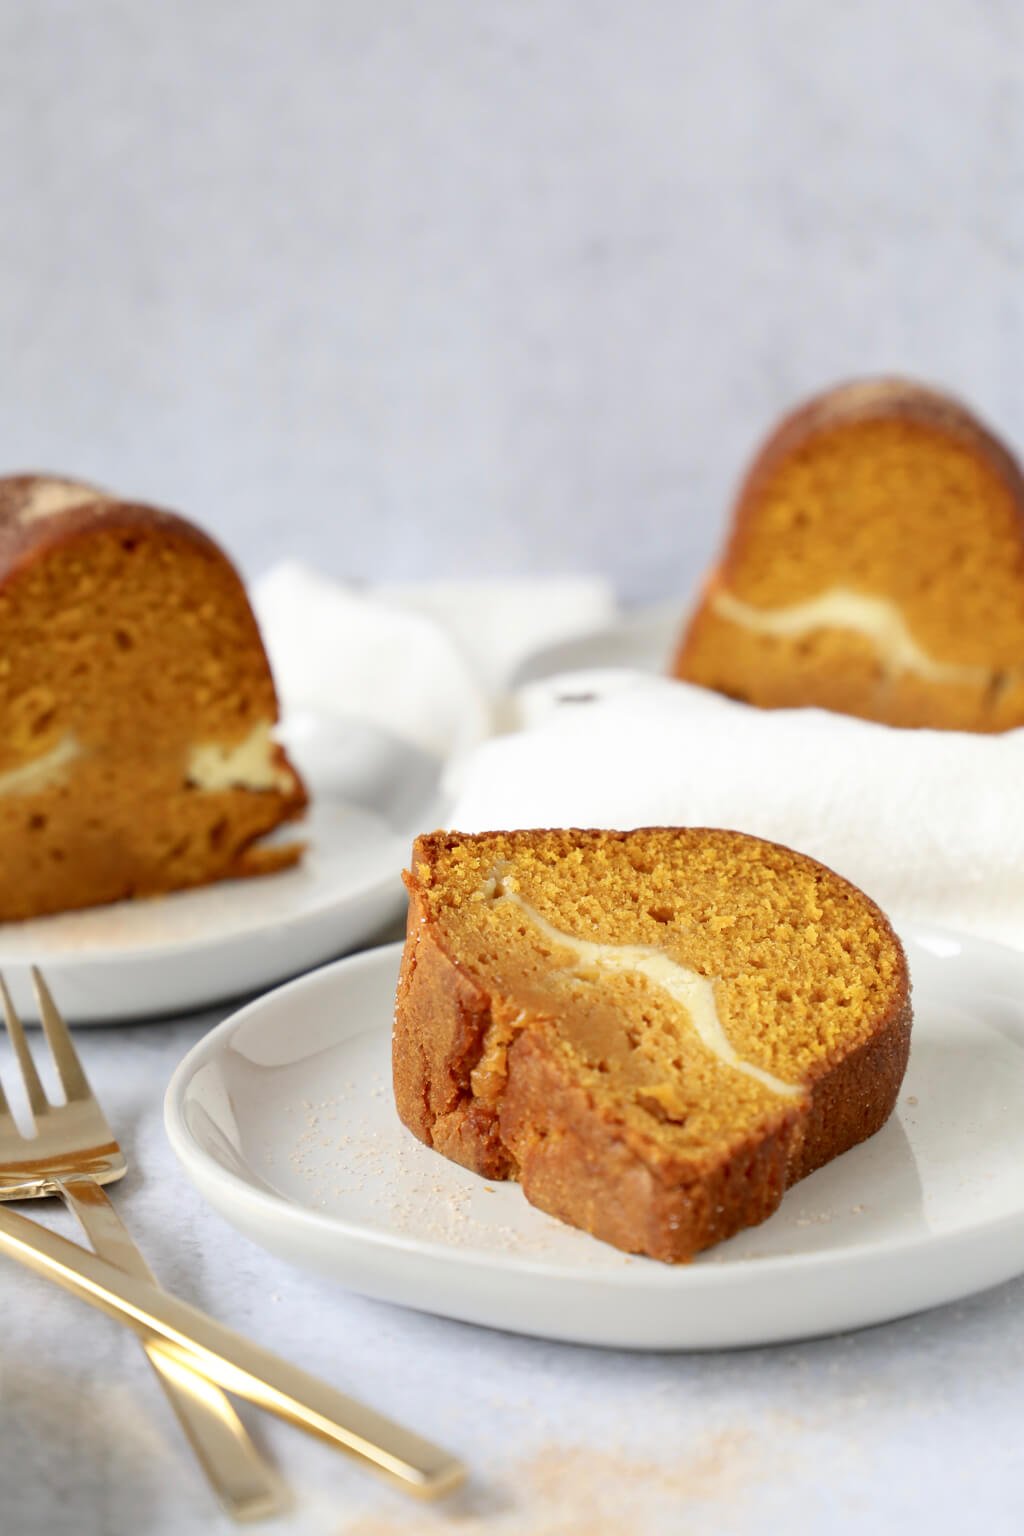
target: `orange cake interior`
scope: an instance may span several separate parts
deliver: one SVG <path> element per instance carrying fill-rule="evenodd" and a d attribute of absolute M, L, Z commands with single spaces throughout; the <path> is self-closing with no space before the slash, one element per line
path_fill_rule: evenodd
<path fill-rule="evenodd" d="M 191 525 L 172 515 L 118 502 L 65 482 L 24 477 L 5 483 L 0 500 L 0 833 L 4 849 L 0 920 L 17 919 L 281 868 L 298 858 L 299 846 L 261 847 L 262 836 L 302 811 L 306 799 L 302 782 L 270 735 L 279 713 L 271 674 L 242 582 L 222 551 Z"/>
<path fill-rule="evenodd" d="M 656 828 L 627 834 L 569 831 L 430 836 L 417 842 L 409 882 L 413 898 L 395 1034 L 395 1091 L 401 1117 L 430 1145 L 490 1177 L 517 1177 L 533 1202 L 619 1245 L 665 1258 L 681 1258 L 774 1210 L 787 1183 L 877 1129 L 890 1111 L 905 1061 L 909 1013 L 903 951 L 883 915 L 860 892 L 809 858 L 736 832 Z M 819 1125 L 830 1081 L 845 1062 L 869 1062 L 856 1100 Z M 724 1173 L 735 1185 L 716 1211 L 705 1208 Z M 637 1169 L 654 1180 L 645 1204 Z"/>
<path fill-rule="evenodd" d="M 761 450 L 741 490 L 724 558 L 711 576 L 673 664 L 677 676 L 762 707 L 815 705 L 897 725 L 994 732 L 1024 724 L 1024 480 L 1010 453 L 968 411 L 943 395 L 900 380 L 844 386 L 816 399 L 783 422 Z"/>

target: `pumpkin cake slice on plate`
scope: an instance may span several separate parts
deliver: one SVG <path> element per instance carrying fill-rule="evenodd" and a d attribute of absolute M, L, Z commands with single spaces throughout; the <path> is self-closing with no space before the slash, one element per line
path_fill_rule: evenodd
<path fill-rule="evenodd" d="M 676 676 L 761 707 L 817 706 L 899 726 L 998 732 L 1024 724 L 1024 477 L 1008 449 L 963 405 L 936 391 L 899 379 L 848 384 L 822 394 L 781 422 L 757 455 L 737 498 L 729 541 L 683 637 L 673 667 Z"/>
<path fill-rule="evenodd" d="M 789 1185 L 880 1129 L 893 1108 L 908 1058 L 911 1017 L 906 957 L 886 918 L 863 893 L 814 860 L 774 844 L 731 831 L 668 828 L 620 832 L 561 830 L 468 835 L 437 833 L 416 840 L 407 881 L 411 900 L 393 1038 L 394 1092 L 399 1115 L 413 1133 L 438 1152 L 490 1179 L 517 1178 L 531 1203 L 625 1250 L 676 1263 L 772 1214 Z"/>
<path fill-rule="evenodd" d="M 272 735 L 279 708 L 266 656 L 241 578 L 220 548 L 196 527 L 171 513 L 115 499 L 89 486 L 53 477 L 19 476 L 0 481 L 0 838 L 3 844 L 0 921 L 16 920 L 280 869 L 297 861 L 300 845 L 263 846 L 263 836 L 302 812 L 307 798 L 301 780 Z"/>

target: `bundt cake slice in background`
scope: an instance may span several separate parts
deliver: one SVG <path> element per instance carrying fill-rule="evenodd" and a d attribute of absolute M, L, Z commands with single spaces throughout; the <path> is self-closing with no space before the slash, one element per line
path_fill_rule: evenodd
<path fill-rule="evenodd" d="M 762 707 L 818 706 L 900 726 L 994 732 L 1024 724 L 1024 477 L 1009 451 L 963 406 L 932 390 L 896 379 L 846 385 L 821 395 L 783 421 L 759 452 L 740 490 L 725 554 L 709 579 L 673 664 L 677 676 Z"/>
<path fill-rule="evenodd" d="M 415 1135 L 442 1154 L 490 1179 L 516 1178 L 530 1202 L 622 1249 L 679 1262 L 773 1213 L 789 1185 L 880 1129 L 893 1108 L 908 1058 L 911 1017 L 908 974 L 902 948 L 881 911 L 857 889 L 805 855 L 733 831 L 650 829 L 625 833 L 569 830 L 464 835 L 439 833 L 417 839 L 407 880 L 411 901 L 393 1036 L 394 1090 L 399 1116 Z"/>
<path fill-rule="evenodd" d="M 20 919 L 279 869 L 296 862 L 301 846 L 263 846 L 263 836 L 302 812 L 307 799 L 301 780 L 272 736 L 279 710 L 267 658 L 242 582 L 225 554 L 195 526 L 170 513 L 122 501 L 67 479 L 21 475 L 0 481 L 0 838 L 3 846 L 0 921 Z"/>

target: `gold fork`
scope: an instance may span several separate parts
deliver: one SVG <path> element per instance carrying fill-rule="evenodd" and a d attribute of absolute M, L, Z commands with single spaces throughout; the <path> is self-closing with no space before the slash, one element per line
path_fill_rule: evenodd
<path fill-rule="evenodd" d="M 165 1292 L 152 1281 L 129 1246 L 131 1269 L 122 1268 L 128 1239 L 122 1228 L 112 1235 L 104 1217 L 99 1229 L 105 1241 L 110 1236 L 109 1257 L 94 1253 L 3 1205 L 3 1201 L 55 1193 L 71 1199 L 84 1225 L 108 1204 L 100 1183 L 122 1176 L 125 1162 L 103 1115 L 91 1119 L 87 1106 L 93 1098 L 63 1024 L 38 973 L 34 972 L 44 1026 L 69 1101 L 64 1107 L 48 1105 L 41 1088 L 29 1089 L 43 1121 L 59 1112 L 75 1133 L 78 1151 L 73 1161 L 55 1148 L 51 1159 L 28 1156 L 39 1144 L 19 1134 L 0 1091 L 0 1112 L 5 1133 L 0 1143 L 10 1160 L 0 1157 L 0 1251 L 135 1331 L 165 1375 L 189 1383 L 212 1404 L 221 1400 L 213 1385 L 239 1395 L 358 1459 L 414 1496 L 434 1500 L 461 1486 L 467 1469 L 447 1451 Z M 36 1076 L 17 1016 L 6 997 L 8 1026 L 23 1072 L 27 1063 L 29 1083 Z"/>
<path fill-rule="evenodd" d="M 31 1138 L 21 1135 L 0 1086 L 0 1202 L 59 1195 L 77 1217 L 97 1253 L 127 1273 L 148 1281 L 154 1278 L 102 1186 L 120 1179 L 127 1171 L 126 1160 L 86 1078 L 68 1030 L 40 973 L 33 967 L 32 974 L 40 1017 L 66 1102 L 54 1105 L 45 1094 L 20 1020 L 1 975 L 0 991 L 7 1031 L 17 1062 L 37 1135 Z M 166 1396 L 221 1503 L 236 1521 L 258 1520 L 279 1512 L 287 1503 L 281 1481 L 266 1464 L 227 1397 L 214 1384 L 172 1361 L 151 1340 L 142 1343 Z"/>

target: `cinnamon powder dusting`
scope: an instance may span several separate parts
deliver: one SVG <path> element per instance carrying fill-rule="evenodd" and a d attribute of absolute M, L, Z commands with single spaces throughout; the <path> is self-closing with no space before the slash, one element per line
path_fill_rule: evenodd
<path fill-rule="evenodd" d="M 550 1445 L 514 1464 L 494 1487 L 473 1486 L 435 1508 L 417 1508 L 394 1516 L 373 1514 L 359 1516 L 340 1528 L 337 1536 L 407 1536 L 450 1531 L 456 1536 L 637 1536 L 675 1536 L 686 1513 L 699 1516 L 701 1505 L 740 1500 L 767 1477 L 782 1470 L 747 1429 L 727 1429 L 703 1435 L 674 1461 L 645 1460 L 620 1450 L 573 1445 Z"/>

